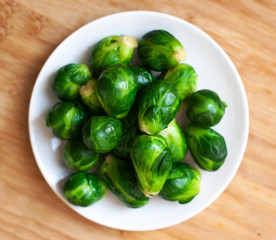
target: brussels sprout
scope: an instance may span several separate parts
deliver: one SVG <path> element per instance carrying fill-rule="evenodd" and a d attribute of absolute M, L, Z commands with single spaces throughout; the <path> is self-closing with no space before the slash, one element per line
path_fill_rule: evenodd
<path fill-rule="evenodd" d="M 200 189 L 200 187 L 201 175 L 199 171 L 195 169 L 184 163 L 179 163 L 175 165 L 174 164 L 168 178 L 159 194 L 161 197 L 167 200 L 172 201 L 177 201 L 181 204 L 184 204 L 189 202 L 199 193 Z"/>
<path fill-rule="evenodd" d="M 103 181 L 94 174 L 85 172 L 77 172 L 70 174 L 66 179 L 63 187 L 63 191 L 66 198 L 69 202 L 75 205 L 85 207 L 90 205 L 100 200 L 105 194 L 107 190 L 107 187 Z"/>
<path fill-rule="evenodd" d="M 79 104 L 75 102 L 59 102 L 53 106 L 48 112 L 46 118 L 46 123 L 47 127 L 51 127 L 52 129 L 53 134 L 57 137 L 61 139 L 67 140 L 72 139 L 76 137 L 81 134 L 81 129 L 83 125 L 88 118 L 88 115 L 83 107 Z"/>
<path fill-rule="evenodd" d="M 138 44 L 136 40 L 129 36 L 110 36 L 103 39 L 96 44 L 93 48 L 89 60 L 91 64 L 92 69 L 95 74 L 99 76 L 105 69 L 113 65 L 118 64 L 122 64 L 128 66 L 132 58 L 134 48 L 136 48 Z"/>
<path fill-rule="evenodd" d="M 188 148 L 186 140 L 184 133 L 177 123 L 174 118 L 174 120 L 168 125 L 168 127 L 157 134 L 163 136 L 166 140 L 168 144 L 168 148 L 170 149 L 172 156 L 172 162 L 174 163 L 181 162 L 187 154 Z"/>
<path fill-rule="evenodd" d="M 119 199 L 121 201 L 129 207 L 134 208 L 138 208 L 144 206 L 150 199 L 144 195 L 137 185 L 137 181 L 133 167 L 131 163 L 120 159 L 113 156 L 110 154 L 105 157 L 105 158 L 100 168 L 101 177 L 106 183 L 108 187 Z"/>
<path fill-rule="evenodd" d="M 177 64 L 181 61 L 185 60 L 186 56 L 185 50 L 181 43 L 171 34 L 169 32 L 162 30 L 154 30 L 145 34 L 139 42 L 138 49 L 138 54 L 140 58 L 143 65 L 147 68 L 157 71 L 164 71 Z"/>
<path fill-rule="evenodd" d="M 186 111 L 188 119 L 195 125 L 199 127 L 207 128 L 215 125 L 220 122 L 224 114 L 226 106 L 227 106 L 224 102 L 220 100 L 219 96 L 214 92 L 210 90 L 204 89 L 205 90 L 200 90 L 194 93 L 188 98 L 187 103 L 187 111 Z"/>
<path fill-rule="evenodd" d="M 52 89 L 56 96 L 57 97 L 62 100 L 73 100 L 80 96 L 79 95 L 80 87 L 85 84 L 86 84 L 89 79 L 91 79 L 91 74 L 88 67 L 86 65 L 82 64 L 69 64 L 59 69 L 55 75 L 52 81 Z"/>
<path fill-rule="evenodd" d="M 155 195 L 159 193 L 163 186 L 171 169 L 172 164 L 171 153 L 168 147 L 165 139 L 161 136 L 156 135 L 152 136 L 146 135 L 138 135 L 135 139 L 132 145 L 130 152 L 133 165 L 138 179 L 139 185 L 141 189 L 146 196 Z"/>
<path fill-rule="evenodd" d="M 121 119 L 122 125 L 122 136 L 120 140 L 117 144 L 115 148 L 113 149 L 113 153 L 117 156 L 122 158 L 126 158 L 130 159 L 130 146 L 131 146 L 134 139 L 138 133 L 138 129 L 137 124 L 138 124 L 137 119 L 137 111 L 136 107 L 133 107 L 129 113 L 125 118 Z"/>
<path fill-rule="evenodd" d="M 198 81 L 198 78 L 194 68 L 187 64 L 181 63 L 177 65 L 170 68 L 164 75 L 163 79 L 172 83 L 177 89 L 180 97 L 182 101 L 188 96 L 192 94 L 196 89 Z"/>
<path fill-rule="evenodd" d="M 85 143 L 87 147 L 97 152 L 102 153 L 106 153 L 112 150 L 116 145 L 121 138 L 122 134 L 122 125 L 120 120 L 107 116 L 95 116 L 93 117 L 92 117 L 84 124 L 82 134 L 84 143 Z"/>
<path fill-rule="evenodd" d="M 90 80 L 84 85 L 80 88 L 80 93 L 81 99 L 83 103 L 87 108 L 90 114 L 95 116 L 100 115 L 104 115 L 104 110 L 99 100 L 98 99 L 96 92 L 97 92 L 96 87 L 97 89 L 97 80 L 91 79 L 93 80 Z"/>
<path fill-rule="evenodd" d="M 224 138 L 220 134 L 213 130 L 208 128 L 206 129 L 197 127 L 191 124 L 184 130 L 187 138 L 188 146 L 195 161 L 202 169 L 209 171 L 214 171 L 220 168 L 224 162 L 227 155 L 227 149 L 226 144 Z"/>
<path fill-rule="evenodd" d="M 138 112 L 138 121 L 140 130 L 148 134 L 156 134 L 167 127 L 170 122 L 174 119 L 176 115 L 179 110 L 181 101 L 178 93 L 175 87 L 171 83 L 164 81 L 156 81 L 151 84 L 141 91 L 137 98 Z"/>
<path fill-rule="evenodd" d="M 115 118 L 123 118 L 127 115 L 131 108 L 134 102 L 136 96 L 137 90 L 137 82 L 136 78 L 134 74 L 129 67 L 121 65 L 117 65 L 109 68 L 104 71 L 100 76 L 97 82 L 97 94 L 98 98 L 106 113 L 111 116 Z"/>
<path fill-rule="evenodd" d="M 137 79 L 138 90 L 139 90 L 156 80 L 156 79 L 151 72 L 147 71 L 144 67 L 132 66 L 131 69 L 134 73 Z"/>
<path fill-rule="evenodd" d="M 92 169 L 98 163 L 102 156 L 102 154 L 96 152 L 90 149 L 85 145 L 81 139 L 77 138 L 78 139 L 69 140 L 66 145 L 64 153 L 64 159 L 67 166 L 72 169 L 82 171 L 86 171 Z"/>

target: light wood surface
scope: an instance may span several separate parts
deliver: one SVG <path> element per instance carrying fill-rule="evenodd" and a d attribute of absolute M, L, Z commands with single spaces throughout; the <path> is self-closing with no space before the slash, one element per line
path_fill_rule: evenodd
<path fill-rule="evenodd" d="M 78 0 L 72 1 L 40 0 L 0 0 L 0 173 L 0 240 L 65 239 L 125 239 L 156 239 L 160 240 L 191 239 L 264 239 L 271 240 L 276 238 L 276 119 L 276 0 L 266 0 L 208 0 L 132 1 L 126 0 L 92 1 Z M 112 13 L 130 10 L 149 10 L 162 12 L 177 16 L 194 24 L 206 32 L 220 44 L 229 55 L 240 73 L 247 94 L 250 111 L 250 132 L 246 152 L 238 172 L 224 193 L 208 208 L 188 221 L 162 230 L 143 232 L 129 232 L 115 230 L 101 226 L 83 218 L 66 206 L 50 189 L 40 173 L 31 150 L 28 133 L 28 109 L 31 92 L 37 76 L 47 57 L 64 38 L 81 26 L 95 19 Z"/>

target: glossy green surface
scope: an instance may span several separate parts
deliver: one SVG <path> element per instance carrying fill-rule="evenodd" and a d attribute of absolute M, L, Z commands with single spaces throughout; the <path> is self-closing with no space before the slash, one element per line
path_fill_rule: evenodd
<path fill-rule="evenodd" d="M 72 169 L 74 170 L 85 171 L 89 170 L 96 166 L 96 165 L 102 157 L 102 154 L 96 152 L 90 149 L 83 143 L 82 139 L 78 138 L 77 139 L 69 140 L 66 145 L 64 153 L 64 160 L 67 166 Z"/>
<path fill-rule="evenodd" d="M 80 96 L 79 95 L 80 87 L 85 84 L 86 84 L 89 79 L 91 79 L 91 74 L 89 68 L 84 64 L 69 64 L 65 66 L 64 66 L 58 70 L 54 77 L 52 81 L 52 89 L 55 94 L 59 99 L 64 100 L 73 100 Z"/>
<path fill-rule="evenodd" d="M 170 149 L 172 156 L 172 162 L 175 163 L 180 162 L 183 160 L 187 153 L 188 149 L 186 138 L 183 131 L 182 130 L 174 119 L 168 126 L 168 127 L 163 130 L 157 134 L 163 136 L 166 140 L 168 144 L 168 148 Z"/>
<path fill-rule="evenodd" d="M 126 161 L 113 156 L 110 154 L 105 157 L 105 158 L 101 165 L 100 169 L 101 177 L 106 183 L 108 187 L 123 203 L 129 207 L 134 208 L 138 208 L 143 206 L 150 200 L 143 193 L 139 188 L 137 184 L 137 178 L 136 180 L 134 169 L 131 162 Z"/>
<path fill-rule="evenodd" d="M 91 64 L 92 71 L 98 76 L 107 68 L 116 64 L 122 64 L 128 66 L 131 60 L 133 55 L 133 51 L 137 44 L 136 40 L 128 36 L 109 36 L 99 41 L 93 48 L 89 60 Z"/>
<path fill-rule="evenodd" d="M 146 135 L 138 135 L 135 139 L 131 148 L 130 152 L 133 165 L 138 179 L 139 185 L 142 190 L 146 196 L 155 195 L 159 193 L 163 186 L 171 169 L 172 164 L 171 153 L 168 147 L 165 139 L 161 136 L 156 135 L 152 136 Z"/>
<path fill-rule="evenodd" d="M 177 89 L 180 97 L 182 101 L 185 99 L 194 92 L 195 92 L 198 82 L 198 77 L 193 67 L 187 64 L 181 63 L 172 67 L 164 74 L 163 79 L 172 83 Z"/>
<path fill-rule="evenodd" d="M 200 189 L 200 187 L 201 175 L 199 171 L 195 169 L 184 163 L 180 163 L 173 165 L 173 166 L 167 181 L 165 182 L 164 186 L 160 192 L 159 195 L 163 198 L 170 201 L 177 201 L 181 204 L 184 204 L 189 202 L 199 193 Z"/>
<path fill-rule="evenodd" d="M 137 98 L 138 112 L 138 117 L 139 129 L 143 132 L 149 134 L 156 134 L 167 127 L 170 122 L 174 119 L 179 110 L 181 101 L 178 93 L 175 87 L 171 83 L 164 81 L 156 81 L 145 88 L 139 93 Z"/>
<path fill-rule="evenodd" d="M 194 93 L 188 98 L 187 105 L 187 116 L 192 123 L 197 126 L 207 128 L 213 126 L 214 126 L 219 123 L 223 116 L 225 112 L 226 105 L 219 97 L 216 92 L 206 89 L 202 90 L 200 90 Z"/>
<path fill-rule="evenodd" d="M 94 116 L 104 115 L 105 113 L 103 108 L 97 96 L 97 80 L 93 79 L 91 79 L 84 85 L 80 88 L 80 94 L 82 102 L 87 108 L 89 113 Z"/>
<path fill-rule="evenodd" d="M 137 112 L 137 108 L 136 107 L 132 107 L 131 111 L 129 113 L 125 118 L 121 119 L 122 125 L 122 136 L 121 138 L 114 149 L 113 148 L 113 153 L 117 156 L 121 158 L 128 159 L 130 159 L 130 148 L 132 144 L 132 143 L 139 131 L 138 128 Z"/>
<path fill-rule="evenodd" d="M 122 125 L 120 120 L 107 116 L 94 116 L 89 119 L 84 125 L 83 129 L 82 130 L 82 134 L 83 140 L 87 147 L 97 152 L 102 153 L 106 153 L 110 151 L 116 146 L 122 135 Z"/>
<path fill-rule="evenodd" d="M 188 146 L 195 161 L 199 166 L 201 168 L 208 171 L 214 171 L 220 168 L 224 162 L 227 155 L 227 149 L 225 141 L 222 135 L 215 131 L 209 128 L 200 128 L 191 124 L 185 128 L 185 132 L 188 144 Z"/>
<path fill-rule="evenodd" d="M 79 104 L 75 102 L 59 102 L 53 106 L 48 112 L 46 118 L 46 123 L 47 127 L 51 127 L 54 135 L 59 138 L 66 140 L 75 138 L 81 134 L 81 129 L 83 125 L 88 118 L 88 115 L 84 108 Z"/>
<path fill-rule="evenodd" d="M 162 30 L 154 30 L 145 34 L 139 42 L 138 49 L 138 54 L 140 58 L 143 65 L 147 68 L 157 71 L 164 71 L 177 64 L 181 61 L 185 59 L 185 51 L 182 45 L 173 35 L 166 31 Z"/>
<path fill-rule="evenodd" d="M 134 74 L 129 67 L 121 65 L 117 65 L 109 68 L 104 71 L 100 76 L 97 82 L 97 94 L 98 98 L 106 113 L 111 116 L 115 118 L 122 118 L 126 117 L 132 106 L 135 100 L 136 95 L 137 91 L 137 82 L 136 78 Z"/>
<path fill-rule="evenodd" d="M 138 90 L 140 90 L 149 84 L 156 80 L 156 79 L 152 74 L 151 72 L 146 70 L 144 67 L 132 66 L 131 69 L 134 73 L 137 79 Z"/>
<path fill-rule="evenodd" d="M 69 202 L 75 205 L 85 207 L 90 205 L 100 200 L 105 194 L 107 190 L 106 184 L 99 178 L 94 174 L 85 172 L 76 172 L 71 174 L 70 174 L 65 181 L 63 188 L 63 191 L 66 198 Z"/>

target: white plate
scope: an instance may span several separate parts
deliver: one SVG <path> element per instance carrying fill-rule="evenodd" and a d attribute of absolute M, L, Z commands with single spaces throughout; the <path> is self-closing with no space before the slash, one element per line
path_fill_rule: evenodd
<path fill-rule="evenodd" d="M 174 225 L 190 218 L 209 206 L 225 189 L 235 174 L 241 162 L 246 146 L 248 134 L 249 123 L 248 106 L 244 87 L 237 71 L 230 59 L 220 46 L 205 33 L 193 25 L 178 18 L 161 13 L 141 11 L 119 13 L 101 18 L 86 25 L 77 30 L 61 43 L 50 56 L 44 65 L 36 81 L 31 98 L 29 110 L 29 132 L 33 151 L 38 165 L 46 181 L 57 195 L 74 210 L 83 216 L 97 223 L 113 228 L 125 230 L 154 230 Z M 92 46 L 101 39 L 109 35 L 129 35 L 137 39 L 141 38 L 145 33 L 155 29 L 164 29 L 175 35 L 185 47 L 187 55 L 185 62 L 193 66 L 197 72 L 199 77 L 198 89 L 206 88 L 217 92 L 228 105 L 226 112 L 222 120 L 214 129 L 221 133 L 225 138 L 228 149 L 228 155 L 222 167 L 216 172 L 201 171 L 202 176 L 201 191 L 195 199 L 187 204 L 181 205 L 176 202 L 165 201 L 157 196 L 153 197 L 147 205 L 138 209 L 130 209 L 125 206 L 109 191 L 103 199 L 90 207 L 82 208 L 71 205 L 65 200 L 61 190 L 61 181 L 70 171 L 63 162 L 63 142 L 52 136 L 51 129 L 46 127 L 45 120 L 47 111 L 58 101 L 51 90 L 50 83 L 54 73 L 61 67 L 69 63 L 88 63 L 88 57 Z M 194 166 L 189 154 L 185 160 Z"/>

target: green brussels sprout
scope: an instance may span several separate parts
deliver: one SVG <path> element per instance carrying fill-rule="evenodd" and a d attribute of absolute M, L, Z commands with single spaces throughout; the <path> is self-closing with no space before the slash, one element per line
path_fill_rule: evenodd
<path fill-rule="evenodd" d="M 86 172 L 77 172 L 70 174 L 66 179 L 63 187 L 63 191 L 66 198 L 69 202 L 75 205 L 85 207 L 90 205 L 100 200 L 105 194 L 107 190 L 107 186 L 106 185 L 103 181 L 94 174 Z"/>
<path fill-rule="evenodd" d="M 222 101 L 216 93 L 210 90 L 204 89 L 205 90 L 200 90 L 194 93 L 188 98 L 187 103 L 187 111 L 186 111 L 188 119 L 195 125 L 199 127 L 207 128 L 215 125 L 219 123 L 223 116 L 227 105 Z"/>
<path fill-rule="evenodd" d="M 85 122 L 88 118 L 88 115 L 83 107 L 79 104 L 75 102 L 59 102 L 53 106 L 48 112 L 46 118 L 46 123 L 47 127 L 51 127 L 53 134 L 57 137 L 61 139 L 67 140 L 72 139 L 80 135 L 82 127 Z"/>
<path fill-rule="evenodd" d="M 168 127 L 157 134 L 163 136 L 166 140 L 168 144 L 168 148 L 170 149 L 172 156 L 172 162 L 174 163 L 181 162 L 187 154 L 188 148 L 186 140 L 184 133 L 177 123 L 175 119 L 168 125 Z"/>
<path fill-rule="evenodd" d="M 100 169 L 101 177 L 106 183 L 108 187 L 118 198 L 122 202 L 129 207 L 134 208 L 138 208 L 144 206 L 149 200 L 149 198 L 145 196 L 138 186 L 137 181 L 133 167 L 131 163 L 120 159 L 113 156 L 110 154 L 105 157 L 105 158 L 101 165 Z"/>
<path fill-rule="evenodd" d="M 116 145 L 121 138 L 122 134 L 122 125 L 120 120 L 107 116 L 96 116 L 92 117 L 84 124 L 82 132 L 83 140 L 87 147 L 97 152 L 102 153 L 106 153 L 112 150 Z"/>
<path fill-rule="evenodd" d="M 138 112 L 138 121 L 140 130 L 148 134 L 156 134 L 167 127 L 168 125 L 175 117 L 180 108 L 181 101 L 178 93 L 175 87 L 171 83 L 164 81 L 156 81 L 145 88 L 141 91 L 137 98 Z"/>
<path fill-rule="evenodd" d="M 167 146 L 167 142 L 162 136 L 156 135 L 151 136 L 149 135 L 140 135 L 135 138 L 130 151 L 132 161 L 138 180 L 140 188 L 146 196 L 155 195 L 159 193 L 163 186 L 171 169 L 172 163 L 171 152 Z"/>
<path fill-rule="evenodd" d="M 86 84 L 89 79 L 91 79 L 91 74 L 88 67 L 84 64 L 69 64 L 65 66 L 64 66 L 58 70 L 54 77 L 52 81 L 52 89 L 56 96 L 57 97 L 62 100 L 73 100 L 79 97 L 79 92 L 82 85 Z"/>
<path fill-rule="evenodd" d="M 126 117 L 132 106 L 135 100 L 136 95 L 137 91 L 137 82 L 136 78 L 134 74 L 129 67 L 122 65 L 117 65 L 109 68 L 104 71 L 100 76 L 97 82 L 97 94 L 98 98 L 106 113 L 111 116 L 115 118 L 122 118 Z"/>
<path fill-rule="evenodd" d="M 95 74 L 99 76 L 105 69 L 116 64 L 122 64 L 128 66 L 132 58 L 134 48 L 136 48 L 138 44 L 136 40 L 129 36 L 110 36 L 100 40 L 93 48 L 89 60 L 91 64 L 92 69 Z"/>
<path fill-rule="evenodd" d="M 151 72 L 147 71 L 144 67 L 132 66 L 131 69 L 134 73 L 137 79 L 138 90 L 139 90 L 156 80 L 156 79 Z"/>
<path fill-rule="evenodd" d="M 171 201 L 177 201 L 181 204 L 184 204 L 189 202 L 199 193 L 200 189 L 201 174 L 200 173 L 197 169 L 195 169 L 184 163 L 179 163 L 175 165 L 174 164 L 168 178 L 159 194 L 162 198 Z"/>
<path fill-rule="evenodd" d="M 97 91 L 97 80 L 91 79 L 93 80 L 90 80 L 84 85 L 80 88 L 80 93 L 81 99 L 83 103 L 87 108 L 89 113 L 94 116 L 103 115 L 104 115 L 105 112 L 98 98 L 96 93 Z"/>
<path fill-rule="evenodd" d="M 187 138 L 188 146 L 195 161 L 199 166 L 201 168 L 208 171 L 214 171 L 220 168 L 224 162 L 227 155 L 227 149 L 225 141 L 223 137 L 216 131 L 209 128 L 200 128 L 190 124 L 184 130 Z"/>
<path fill-rule="evenodd" d="M 147 68 L 157 71 L 164 71 L 177 64 L 181 61 L 185 60 L 186 56 L 185 50 L 181 43 L 171 34 L 164 30 L 154 30 L 145 34 L 139 42 L 138 49 L 138 54 L 140 58 L 143 65 Z"/>
<path fill-rule="evenodd" d="M 76 138 L 78 139 L 69 140 L 66 145 L 64 153 L 64 160 L 67 166 L 72 169 L 82 171 L 86 171 L 91 169 L 96 166 L 97 162 L 98 163 L 102 156 L 102 154 L 96 152 L 90 149 L 83 143 L 82 139 Z"/>
<path fill-rule="evenodd" d="M 181 63 L 177 65 L 172 67 L 164 74 L 163 79 L 172 83 L 177 89 L 180 97 L 182 101 L 188 96 L 192 94 L 196 89 L 198 81 L 198 77 L 194 69 L 194 68 L 187 64 Z"/>
<path fill-rule="evenodd" d="M 138 131 L 137 123 L 138 125 L 137 116 L 137 111 L 136 107 L 133 107 L 129 113 L 125 118 L 121 119 L 122 125 L 122 136 L 120 140 L 117 144 L 115 148 L 113 149 L 113 153 L 117 156 L 121 158 L 128 159 L 130 159 L 130 147 L 139 130 Z"/>

